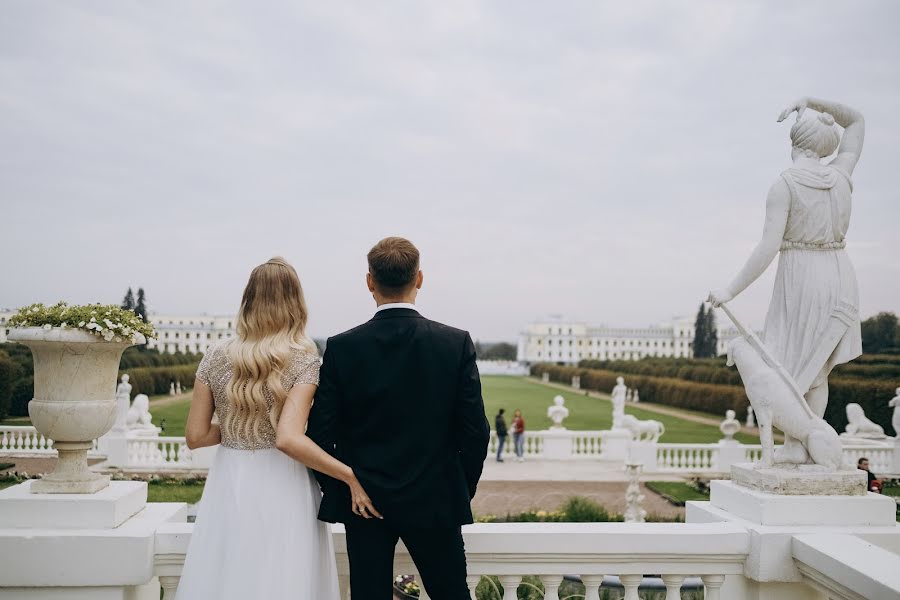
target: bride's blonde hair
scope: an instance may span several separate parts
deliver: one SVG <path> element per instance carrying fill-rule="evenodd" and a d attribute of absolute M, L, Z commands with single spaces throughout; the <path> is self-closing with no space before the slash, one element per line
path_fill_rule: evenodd
<path fill-rule="evenodd" d="M 232 376 L 226 389 L 229 407 L 223 426 L 232 437 L 243 440 L 258 438 L 260 422 L 266 417 L 275 428 L 288 393 L 282 383 L 282 376 L 289 367 L 293 355 L 297 350 L 316 351 L 315 345 L 305 334 L 308 313 L 300 280 L 294 268 L 281 257 L 275 257 L 253 269 L 244 292 L 237 321 L 237 338 L 228 345 L 228 353 L 232 366 Z M 266 398 L 266 392 L 270 392 L 274 401 L 270 410 Z"/>

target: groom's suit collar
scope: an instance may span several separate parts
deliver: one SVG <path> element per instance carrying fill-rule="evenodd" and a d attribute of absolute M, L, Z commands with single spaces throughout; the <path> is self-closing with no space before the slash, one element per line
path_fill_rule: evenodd
<path fill-rule="evenodd" d="M 388 306 L 380 310 L 374 315 L 372 320 L 377 320 L 395 318 L 423 318 L 417 309 L 408 307 L 412 305 L 405 305 L 394 307 Z"/>

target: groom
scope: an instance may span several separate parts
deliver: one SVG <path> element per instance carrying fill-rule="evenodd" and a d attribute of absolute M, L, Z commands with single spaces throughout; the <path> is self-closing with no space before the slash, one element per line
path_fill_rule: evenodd
<path fill-rule="evenodd" d="M 415 299 L 423 281 L 417 248 L 405 238 L 391 237 L 379 241 L 368 254 L 367 285 L 379 308 L 372 320 L 328 340 L 307 434 L 321 447 L 351 467 L 382 518 L 371 514 L 362 506 L 351 506 L 349 487 L 317 472 L 324 494 L 319 513 L 319 520 L 345 523 L 353 600 L 387 600 L 391 598 L 394 547 L 401 538 L 417 567 L 428 595 L 434 600 L 468 600 L 465 556 L 461 525 L 473 522 L 470 504 L 483 468 L 489 437 L 473 343 L 468 333 L 424 318 L 415 308 Z"/>

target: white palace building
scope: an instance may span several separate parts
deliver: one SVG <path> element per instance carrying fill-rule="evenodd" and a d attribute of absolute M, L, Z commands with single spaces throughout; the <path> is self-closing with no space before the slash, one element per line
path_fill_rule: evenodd
<path fill-rule="evenodd" d="M 561 318 L 551 318 L 530 324 L 519 335 L 517 354 L 518 361 L 524 363 L 550 362 L 573 364 L 585 359 L 608 360 L 638 360 L 645 357 L 665 357 L 688 358 L 693 356 L 694 318 L 678 318 L 669 323 L 643 328 L 615 328 L 604 326 L 591 326 L 581 322 L 568 321 Z M 720 355 L 725 353 L 728 341 L 739 335 L 736 329 L 719 327 L 717 351 Z"/>

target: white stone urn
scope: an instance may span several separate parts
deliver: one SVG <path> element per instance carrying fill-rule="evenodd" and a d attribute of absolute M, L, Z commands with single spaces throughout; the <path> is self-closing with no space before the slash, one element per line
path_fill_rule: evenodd
<path fill-rule="evenodd" d="M 146 342 L 140 334 L 121 342 L 109 341 L 84 331 L 71 329 L 27 327 L 11 329 L 7 339 L 27 345 L 32 351 L 34 362 L 34 397 L 28 405 L 30 418 L 37 431 L 52 440 L 59 456 L 55 471 L 32 483 L 32 493 L 63 493 L 90 494 L 109 486 L 109 477 L 88 470 L 87 453 L 92 447 L 93 440 L 108 432 L 116 421 L 117 412 L 116 391 L 118 369 L 123 352 L 129 346 Z"/>

